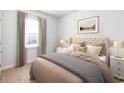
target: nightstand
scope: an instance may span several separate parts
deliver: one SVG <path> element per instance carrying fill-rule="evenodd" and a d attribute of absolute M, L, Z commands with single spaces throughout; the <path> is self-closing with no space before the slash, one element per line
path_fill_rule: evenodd
<path fill-rule="evenodd" d="M 114 56 L 110 56 L 110 68 L 112 73 L 115 77 L 119 79 L 123 79 L 124 81 L 124 58 L 118 58 Z"/>

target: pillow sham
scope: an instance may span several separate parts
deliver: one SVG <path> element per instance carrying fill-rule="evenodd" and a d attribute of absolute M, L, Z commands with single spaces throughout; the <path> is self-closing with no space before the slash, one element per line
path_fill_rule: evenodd
<path fill-rule="evenodd" d="M 92 42 L 86 42 L 86 47 L 88 45 L 97 46 L 101 46 L 102 48 L 99 54 L 101 56 L 106 55 L 106 50 L 105 43 L 100 43 L 94 42 L 96 43 Z"/>
<path fill-rule="evenodd" d="M 86 45 L 87 48 L 87 52 L 89 52 L 93 53 L 97 55 L 99 55 L 101 50 L 102 50 L 102 46 L 98 46 Z"/>

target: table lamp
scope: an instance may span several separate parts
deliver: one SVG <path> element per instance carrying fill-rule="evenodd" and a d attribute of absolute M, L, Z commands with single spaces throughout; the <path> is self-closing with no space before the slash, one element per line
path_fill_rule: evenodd
<path fill-rule="evenodd" d="M 114 47 L 117 47 L 117 53 L 116 57 L 121 58 L 119 55 L 119 48 L 123 48 L 124 46 L 124 41 L 114 41 L 113 44 Z"/>
<path fill-rule="evenodd" d="M 60 44 L 64 47 L 68 47 L 69 45 L 69 39 L 67 38 L 62 39 L 60 40 Z"/>

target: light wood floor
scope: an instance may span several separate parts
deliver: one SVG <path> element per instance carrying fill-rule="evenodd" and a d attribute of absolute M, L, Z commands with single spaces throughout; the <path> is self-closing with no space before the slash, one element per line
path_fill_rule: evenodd
<path fill-rule="evenodd" d="M 2 76 L 0 78 L 0 83 L 38 83 L 36 81 L 30 80 L 29 72 L 30 70 L 31 64 L 28 64 L 20 68 L 13 68 L 2 72 Z M 124 81 L 117 79 L 115 79 L 114 82 L 117 83 L 124 83 Z"/>
<path fill-rule="evenodd" d="M 0 82 L 3 83 L 35 83 L 35 81 L 30 80 L 29 72 L 30 70 L 31 64 L 27 64 L 29 65 L 26 65 L 20 68 L 14 68 L 4 71 L 2 71 L 2 74 L 0 78 Z"/>

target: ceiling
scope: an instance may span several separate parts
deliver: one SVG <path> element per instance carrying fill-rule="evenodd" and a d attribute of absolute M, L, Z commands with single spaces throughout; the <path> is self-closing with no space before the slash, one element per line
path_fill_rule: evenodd
<path fill-rule="evenodd" d="M 52 16 L 59 17 L 63 16 L 76 12 L 78 10 L 43 10 L 41 11 L 47 14 Z"/>

